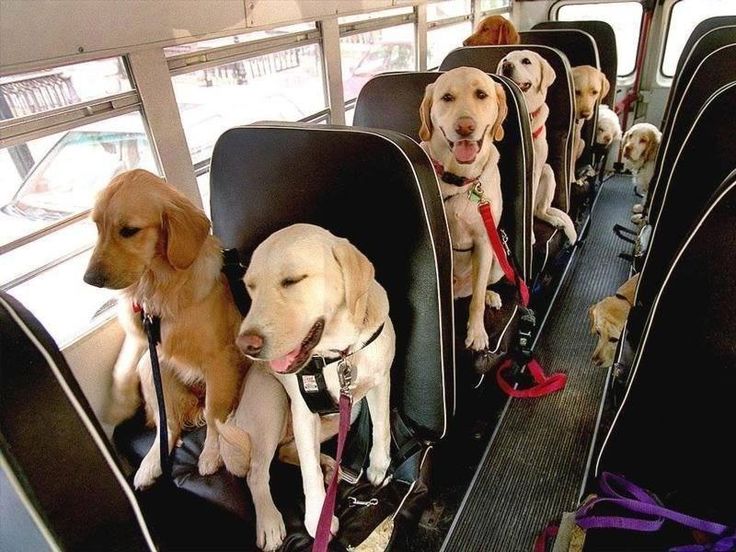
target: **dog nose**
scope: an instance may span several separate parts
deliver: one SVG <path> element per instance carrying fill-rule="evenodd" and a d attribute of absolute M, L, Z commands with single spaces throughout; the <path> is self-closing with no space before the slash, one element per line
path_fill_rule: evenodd
<path fill-rule="evenodd" d="M 468 117 L 462 117 L 456 121 L 455 128 L 456 133 L 461 136 L 466 137 L 472 134 L 476 127 L 475 122 L 472 118 Z"/>
<path fill-rule="evenodd" d="M 468 46 L 469 39 L 465 39 L 462 44 L 464 45 L 462 46 Z"/>
<path fill-rule="evenodd" d="M 105 286 L 106 280 L 104 276 L 99 270 L 95 269 L 88 269 L 84 275 L 83 280 L 88 284 L 97 287 L 101 288 Z"/>
<path fill-rule="evenodd" d="M 252 355 L 256 355 L 262 350 L 264 341 L 263 337 L 251 331 L 248 331 L 238 336 L 236 340 L 237 345 L 245 354 Z"/>
<path fill-rule="evenodd" d="M 588 118 L 591 116 L 591 112 L 589 111 L 584 111 L 581 113 L 583 117 L 587 119 Z"/>
<path fill-rule="evenodd" d="M 507 61 L 503 61 L 502 68 L 502 74 L 505 76 L 510 77 L 513 72 L 513 65 L 512 63 Z"/>

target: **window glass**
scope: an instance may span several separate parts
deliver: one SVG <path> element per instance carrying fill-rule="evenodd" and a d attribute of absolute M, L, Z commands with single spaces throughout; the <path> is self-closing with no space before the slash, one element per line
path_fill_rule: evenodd
<path fill-rule="evenodd" d="M 344 98 L 347 101 L 355 98 L 365 83 L 374 75 L 388 71 L 395 71 L 416 70 L 416 60 L 415 27 L 412 23 L 348 36 L 340 39 Z"/>
<path fill-rule="evenodd" d="M 125 92 L 133 89 L 122 57 L 117 57 L 72 65 L 46 70 L 0 77 L 0 120 L 6 120 L 40 113 Z"/>
<path fill-rule="evenodd" d="M 472 33 L 472 25 L 470 21 L 452 25 L 440 27 L 433 29 L 428 32 L 427 41 L 428 45 L 427 52 L 427 68 L 432 69 L 437 68 L 448 53 L 454 49 L 462 46 L 462 42 Z"/>
<path fill-rule="evenodd" d="M 595 4 L 572 4 L 561 6 L 557 14 L 557 19 L 561 21 L 592 20 L 599 20 L 608 22 L 613 27 L 616 38 L 618 65 L 617 76 L 626 76 L 631 74 L 635 68 L 642 14 L 642 5 L 638 2 L 610 2 Z"/>
<path fill-rule="evenodd" d="M 349 107 L 346 107 L 345 114 L 346 125 L 352 125 L 353 123 L 354 116 L 355 112 L 355 105 L 353 105 Z"/>
<path fill-rule="evenodd" d="M 193 163 L 208 159 L 216 140 L 223 131 L 234 126 L 265 120 L 297 121 L 326 108 L 326 99 L 319 45 L 314 44 L 289 49 L 195 71 L 172 77 L 175 94 Z"/>
<path fill-rule="evenodd" d="M 510 0 L 480 0 L 480 4 L 481 12 L 485 12 L 494 9 L 502 8 L 506 7 L 510 8 L 511 2 Z"/>
<path fill-rule="evenodd" d="M 261 31 L 253 31 L 246 33 L 237 35 L 173 46 L 164 48 L 164 53 L 166 57 L 203 51 L 215 48 L 219 48 L 262 39 L 275 37 L 302 32 L 314 31 L 316 27 L 314 23 L 302 23 L 294 25 Z"/>
<path fill-rule="evenodd" d="M 470 0 L 445 0 L 440 2 L 429 3 L 427 6 L 427 21 L 434 21 L 471 14 L 471 4 Z"/>
<path fill-rule="evenodd" d="M 684 47 L 691 33 L 700 22 L 711 17 L 725 15 L 736 15 L 736 2 L 732 0 L 681 0 L 673 5 L 661 70 L 664 75 L 670 77 L 674 76 L 678 61 Z"/>
<path fill-rule="evenodd" d="M 413 13 L 413 7 L 403 7 L 401 8 L 397 8 L 373 12 L 365 14 L 360 14 L 341 17 L 338 18 L 338 24 L 345 24 L 388 17 Z"/>

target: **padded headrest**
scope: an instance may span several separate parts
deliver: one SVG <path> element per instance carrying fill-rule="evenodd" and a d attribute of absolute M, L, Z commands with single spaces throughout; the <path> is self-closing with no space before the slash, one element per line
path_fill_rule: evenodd
<path fill-rule="evenodd" d="M 499 165 L 504 205 L 504 210 L 500 223 L 508 232 L 517 267 L 522 267 L 523 277 L 527 281 L 531 274 L 531 190 L 533 166 L 533 152 L 528 112 L 520 90 L 504 77 L 496 75 L 490 76 L 504 87 L 509 111 L 503 126 L 505 133 L 503 140 L 495 143 L 500 155 Z M 381 74 L 368 81 L 357 99 L 353 123 L 357 126 L 386 129 L 401 132 L 417 140 L 420 123 L 419 109 L 427 85 L 433 83 L 441 73 L 433 72 L 419 73 L 413 72 Z"/>
<path fill-rule="evenodd" d="M 558 29 L 577 29 L 585 32 L 592 36 L 596 44 L 599 61 L 599 67 L 606 75 L 611 85 L 609 93 L 601 102 L 613 107 L 615 96 L 618 63 L 617 56 L 616 35 L 611 25 L 603 21 L 592 21 L 580 20 L 578 21 L 544 21 L 533 26 L 531 30 Z M 571 59 L 571 65 L 575 65 Z"/>
<path fill-rule="evenodd" d="M 723 114 L 731 113 L 736 102 L 736 81 L 713 94 L 703 107 L 677 151 L 670 174 L 661 184 L 657 191 L 662 197 L 662 208 L 653 230 L 648 252 L 641 273 L 637 294 L 637 302 L 642 304 L 646 312 L 652 304 L 667 271 L 671 265 L 678 247 L 687 237 L 687 233 L 717 187 L 736 167 L 736 137 L 731 119 Z"/>
<path fill-rule="evenodd" d="M 37 514 L 58 547 L 65 550 L 153 550 L 153 544 L 132 491 L 118 465 L 115 455 L 83 393 L 52 338 L 35 318 L 16 300 L 4 292 L 0 292 L 0 434 L 0 454 L 9 466 L 8 478 L 17 481 L 18 491 Z M 28 543 L 15 543 L 20 550 Z"/>
<path fill-rule="evenodd" d="M 736 350 L 732 337 L 736 335 L 736 264 L 732 261 L 736 247 L 736 175 L 732 173 L 721 187 L 711 180 L 712 175 L 698 178 L 693 184 L 704 185 L 717 193 L 700 205 L 706 205 L 704 212 L 687 223 L 686 239 L 677 249 L 664 278 L 660 280 L 653 307 L 637 352 L 631 384 L 598 459 L 596 473 L 607 471 L 620 474 L 664 499 L 678 510 L 731 526 L 736 520 L 736 479 L 732 455 L 723 451 L 733 436 L 733 391 L 736 387 Z"/>
<path fill-rule="evenodd" d="M 394 132 L 319 125 L 270 123 L 230 129 L 219 138 L 213 151 L 210 181 L 213 230 L 226 247 L 237 247 L 246 265 L 253 249 L 274 231 L 300 221 L 325 227 L 336 235 L 347 238 L 371 260 L 376 270 L 376 279 L 386 289 L 397 337 L 396 355 L 392 371 L 392 401 L 407 422 L 433 440 L 443 435 L 454 407 L 451 248 L 443 207 L 430 161 L 421 148 L 408 137 Z"/>
<path fill-rule="evenodd" d="M 666 181 L 680 148 L 702 107 L 711 95 L 724 86 L 736 80 L 736 40 L 701 56 L 691 58 L 685 65 L 684 72 L 688 73 L 689 78 L 678 80 L 677 87 L 672 89 L 670 93 L 673 108 L 663 132 L 662 144 L 656 160 L 654 177 L 650 185 L 650 198 L 649 219 L 650 223 L 656 223 L 662 206 L 663 195 L 660 191 L 660 183 Z M 706 37 L 712 34 L 728 35 L 736 39 L 736 26 L 712 31 Z M 694 51 L 698 50 L 701 41 Z"/>
<path fill-rule="evenodd" d="M 553 205 L 566 211 L 570 209 L 569 197 L 572 166 L 574 99 L 573 87 L 569 64 L 565 56 L 559 50 L 545 46 L 530 45 L 516 46 L 487 46 L 458 48 L 449 53 L 440 66 L 440 72 L 463 66 L 475 67 L 489 73 L 495 73 L 499 62 L 509 53 L 513 51 L 526 49 L 537 53 L 549 62 L 556 74 L 555 82 L 549 87 L 546 102 L 551 110 L 546 124 L 549 149 L 547 162 L 554 172 L 556 181 L 556 192 Z"/>
<path fill-rule="evenodd" d="M 736 15 L 727 15 L 708 18 L 700 22 L 694 29 L 683 48 L 678 61 L 675 75 L 679 75 L 693 48 L 700 39 L 710 31 L 722 27 L 736 25 Z"/>

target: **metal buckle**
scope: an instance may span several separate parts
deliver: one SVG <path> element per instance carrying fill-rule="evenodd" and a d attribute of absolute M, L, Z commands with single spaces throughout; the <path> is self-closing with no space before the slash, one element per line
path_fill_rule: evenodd
<path fill-rule="evenodd" d="M 484 192 L 480 181 L 478 179 L 474 185 L 468 191 L 468 198 L 471 202 L 478 203 L 485 203 L 484 196 Z"/>
<path fill-rule="evenodd" d="M 364 470 L 361 467 L 361 470 L 357 472 L 349 468 L 343 466 L 339 466 L 339 478 L 344 481 L 351 485 L 357 484 L 361 478 Z"/>
<path fill-rule="evenodd" d="M 504 229 L 499 229 L 499 232 L 504 249 L 508 256 L 509 254 L 510 256 L 510 249 L 508 244 L 509 240 L 508 236 L 505 231 Z"/>

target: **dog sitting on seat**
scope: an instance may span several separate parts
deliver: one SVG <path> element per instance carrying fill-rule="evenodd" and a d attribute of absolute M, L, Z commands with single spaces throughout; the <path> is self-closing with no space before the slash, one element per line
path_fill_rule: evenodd
<path fill-rule="evenodd" d="M 504 274 L 492 248 L 477 202 L 472 200 L 471 193 L 478 185 L 482 187 L 484 198 L 489 203 L 495 225 L 499 225 L 503 207 L 498 163 L 500 155 L 493 142 L 504 137 L 502 124 L 507 114 L 506 96 L 502 86 L 485 73 L 476 68 L 460 67 L 444 73 L 433 83 L 427 86 L 420 109 L 421 125 L 419 135 L 422 141 L 421 146 L 433 161 L 440 177 L 439 182 L 449 227 L 453 250 L 453 289 L 455 298 L 471 296 L 465 346 L 478 352 L 489 346 L 489 337 L 484 326 L 485 305 L 501 308 L 501 296 L 486 288 L 502 278 Z"/>
<path fill-rule="evenodd" d="M 546 102 L 547 90 L 557 77 L 549 62 L 537 53 L 529 50 L 517 50 L 510 53 L 499 62 L 496 72 L 512 80 L 522 91 L 530 115 L 534 152 L 533 193 L 534 216 L 556 228 L 562 228 L 571 244 L 576 243 L 577 235 L 573 222 L 565 211 L 552 206 L 556 186 L 554 173 L 547 162 L 548 148 L 545 124 L 549 115 L 549 107 Z"/>
<path fill-rule="evenodd" d="M 222 464 L 216 421 L 224 421 L 233 408 L 247 361 L 234 343 L 241 319 L 222 271 L 221 244 L 209 233 L 210 223 L 204 212 L 159 177 L 145 170 L 137 169 L 117 175 L 98 196 L 90 217 L 98 227 L 98 239 L 84 277 L 87 284 L 121 291 L 118 301 L 118 318 L 126 334 L 114 369 L 110 403 L 105 416 L 110 423 L 117 423 L 133 415 L 140 402 L 137 387 L 141 384 L 148 421 L 158 426 L 159 420 L 148 355 L 140 359 L 147 347 L 147 339 L 142 326 L 142 313 L 160 317 L 160 342 L 158 346 L 166 404 L 169 450 L 176 444 L 184 426 L 200 425 L 203 417 L 207 425 L 206 439 L 198 461 L 200 475 L 213 474 Z M 137 489 L 149 487 L 161 473 L 158 431 L 155 440 L 133 479 Z"/>
<path fill-rule="evenodd" d="M 463 46 L 509 45 L 519 44 L 520 40 L 519 34 L 511 21 L 504 17 L 499 15 L 490 15 L 480 21 L 474 33 L 463 41 Z"/>
<path fill-rule="evenodd" d="M 596 104 L 609 93 L 610 84 L 604 73 L 595 67 L 588 65 L 572 67 L 572 73 L 575 95 L 575 160 L 579 159 L 585 149 L 585 142 L 581 136 L 582 127 L 585 121 L 592 119 L 596 111 Z"/>

